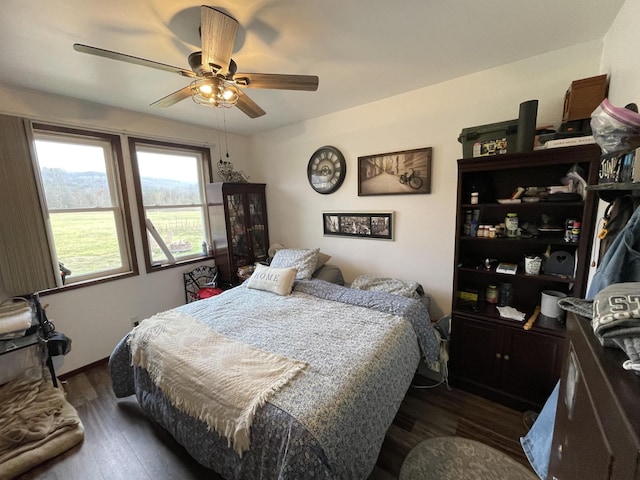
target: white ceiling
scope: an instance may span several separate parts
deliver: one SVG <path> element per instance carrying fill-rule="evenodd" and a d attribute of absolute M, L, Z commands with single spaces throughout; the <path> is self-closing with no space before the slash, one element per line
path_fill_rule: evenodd
<path fill-rule="evenodd" d="M 68 96 L 211 127 L 225 126 L 229 132 L 249 135 L 355 106 L 579 43 L 603 38 L 625 0 L 265 0 L 219 0 L 209 5 L 223 9 L 241 22 L 233 56 L 239 71 L 319 75 L 320 80 L 317 92 L 247 89 L 246 93 L 268 113 L 252 120 L 237 109 L 226 110 L 224 117 L 187 99 L 165 110 L 148 104 L 188 84 L 188 80 L 176 74 L 74 52 L 73 43 L 83 43 L 188 69 L 187 54 L 200 49 L 198 33 L 200 3 L 186 0 L 1 0 L 0 29 L 0 83 Z"/>

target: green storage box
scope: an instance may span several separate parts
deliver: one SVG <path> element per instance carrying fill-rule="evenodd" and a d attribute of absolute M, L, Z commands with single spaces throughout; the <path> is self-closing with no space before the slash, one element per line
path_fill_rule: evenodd
<path fill-rule="evenodd" d="M 463 147 L 463 158 L 468 158 L 511 153 L 516 152 L 516 144 L 518 125 L 518 119 L 479 126 L 464 128 L 458 138 Z"/>

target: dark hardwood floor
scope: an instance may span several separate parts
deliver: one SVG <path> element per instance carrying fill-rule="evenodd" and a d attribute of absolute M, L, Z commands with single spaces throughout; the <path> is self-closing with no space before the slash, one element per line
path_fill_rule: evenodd
<path fill-rule="evenodd" d="M 98 479 L 110 480 L 119 479 L 153 479 L 157 480 L 220 479 L 215 473 L 199 465 L 160 427 L 151 422 L 140 409 L 134 396 L 117 400 L 112 392 L 106 363 L 100 363 L 63 381 L 69 402 L 76 407 L 85 429 L 85 439 L 80 445 L 18 477 L 20 480 L 37 479 L 53 480 Z M 465 392 L 442 385 L 432 389 L 411 388 L 387 434 L 374 471 L 369 480 L 397 480 L 402 462 L 410 450 L 424 439 L 437 436 L 462 436 L 480 441 L 506 453 L 524 465 L 529 466 L 520 446 L 519 437 L 526 433 L 521 413 Z M 414 383 L 425 384 L 431 382 L 417 375 Z"/>

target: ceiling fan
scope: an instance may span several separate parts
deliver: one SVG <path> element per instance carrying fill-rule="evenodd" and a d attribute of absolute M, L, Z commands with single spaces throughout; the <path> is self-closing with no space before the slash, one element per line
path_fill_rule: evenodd
<path fill-rule="evenodd" d="M 203 5 L 201 9 L 201 18 L 200 33 L 202 50 L 191 53 L 188 58 L 190 70 L 133 56 L 78 43 L 74 44 L 74 49 L 79 52 L 172 72 L 193 79 L 189 85 L 158 100 L 150 105 L 160 107 L 168 107 L 190 97 L 197 103 L 209 106 L 229 108 L 235 106 L 251 118 L 259 117 L 267 113 L 241 90 L 244 88 L 255 88 L 312 91 L 318 90 L 318 76 L 256 73 L 237 73 L 237 65 L 231 57 L 239 24 L 236 19 L 217 9 Z"/>

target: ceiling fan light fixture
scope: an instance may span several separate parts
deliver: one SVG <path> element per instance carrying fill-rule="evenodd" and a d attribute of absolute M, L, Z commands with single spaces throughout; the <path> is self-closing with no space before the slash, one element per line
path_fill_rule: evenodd
<path fill-rule="evenodd" d="M 237 73 L 237 64 L 231 57 L 237 37 L 238 21 L 220 9 L 202 5 L 200 9 L 200 24 L 201 50 L 190 53 L 187 60 L 191 70 L 97 47 L 77 43 L 72 46 L 76 51 L 105 58 L 179 74 L 190 79 L 191 83 L 176 91 L 152 103 L 151 106 L 164 108 L 169 107 L 190 97 L 196 103 L 213 107 L 229 108 L 235 106 L 250 118 L 259 118 L 267 113 L 244 92 L 243 88 L 315 91 L 318 87 L 318 77 L 309 75 L 272 74 L 258 73 Z"/>
<path fill-rule="evenodd" d="M 191 83 L 192 100 L 196 103 L 212 107 L 230 108 L 236 105 L 238 101 L 239 95 L 237 88 L 231 83 L 217 77 L 210 77 L 196 80 Z"/>
<path fill-rule="evenodd" d="M 213 93 L 213 89 L 211 85 L 205 84 L 206 85 L 201 85 L 197 88 L 199 89 L 199 93 L 205 96 L 209 96 Z"/>
<path fill-rule="evenodd" d="M 226 102 L 233 102 L 233 104 L 237 103 L 238 97 L 238 92 L 236 87 L 234 86 L 227 85 L 224 89 L 222 95 Z"/>

